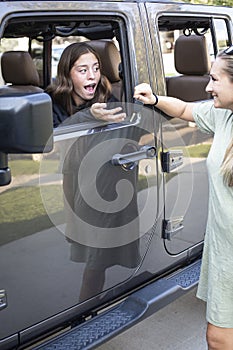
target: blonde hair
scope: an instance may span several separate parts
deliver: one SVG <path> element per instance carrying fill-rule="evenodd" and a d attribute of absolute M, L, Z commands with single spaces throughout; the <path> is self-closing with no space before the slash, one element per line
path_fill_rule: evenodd
<path fill-rule="evenodd" d="M 221 167 L 221 172 L 223 176 L 224 181 L 229 187 L 233 187 L 233 133 L 232 136 L 232 140 L 231 140 L 229 145 L 226 150 L 225 154 Z M 226 64 L 224 69 L 223 69 L 228 76 L 231 82 L 233 83 L 233 55 L 226 54 L 225 51 L 223 51 L 219 53 L 217 57 L 224 59 Z"/>
<path fill-rule="evenodd" d="M 221 167 L 221 172 L 223 176 L 224 180 L 224 181 L 229 187 L 233 187 L 233 139 L 232 139 L 225 153 L 225 154 Z"/>

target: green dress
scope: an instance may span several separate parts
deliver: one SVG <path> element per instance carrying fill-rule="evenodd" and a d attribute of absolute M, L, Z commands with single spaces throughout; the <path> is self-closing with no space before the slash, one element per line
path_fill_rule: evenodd
<path fill-rule="evenodd" d="M 193 114 L 197 126 L 204 132 L 211 133 L 215 136 L 207 159 L 207 165 L 209 181 L 209 201 L 208 216 L 203 255 L 200 280 L 197 292 L 197 297 L 207 302 L 207 321 L 215 326 L 229 328 L 233 328 L 233 188 L 225 185 L 220 171 L 220 167 L 227 147 L 233 136 L 233 113 L 229 110 L 214 108 L 213 101 L 199 103 L 194 107 Z"/>

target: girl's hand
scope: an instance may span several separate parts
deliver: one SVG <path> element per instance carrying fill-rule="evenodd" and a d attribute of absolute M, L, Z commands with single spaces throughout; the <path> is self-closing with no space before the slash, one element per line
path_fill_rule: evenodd
<path fill-rule="evenodd" d="M 145 104 L 149 105 L 153 105 L 156 101 L 156 99 L 149 84 L 145 83 L 144 83 L 137 85 L 134 89 L 134 98 L 137 99 Z"/>
<path fill-rule="evenodd" d="M 109 122 L 121 122 L 125 120 L 126 116 L 127 115 L 123 112 L 121 107 L 117 107 L 112 109 L 107 109 L 107 104 L 105 103 L 94 103 L 91 107 L 90 109 L 91 113 L 97 120 L 101 120 Z"/>

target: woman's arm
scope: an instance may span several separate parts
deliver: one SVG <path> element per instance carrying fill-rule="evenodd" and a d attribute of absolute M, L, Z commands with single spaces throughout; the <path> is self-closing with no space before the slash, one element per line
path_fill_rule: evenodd
<path fill-rule="evenodd" d="M 185 120 L 190 121 L 194 121 L 192 111 L 195 104 L 190 102 L 185 102 L 176 98 L 165 96 L 158 96 L 156 97 L 153 93 L 151 88 L 149 84 L 143 83 L 135 87 L 134 92 L 134 98 L 137 99 L 145 104 L 150 105 L 154 105 L 163 112 L 171 117 L 176 117 Z"/>
<path fill-rule="evenodd" d="M 90 111 L 92 115 L 93 115 L 96 120 L 100 120 L 105 121 L 112 123 L 120 122 L 124 121 L 126 117 L 126 112 L 125 114 L 122 110 L 122 107 L 118 107 L 110 109 L 107 108 L 107 103 L 95 103 L 91 106 Z"/>

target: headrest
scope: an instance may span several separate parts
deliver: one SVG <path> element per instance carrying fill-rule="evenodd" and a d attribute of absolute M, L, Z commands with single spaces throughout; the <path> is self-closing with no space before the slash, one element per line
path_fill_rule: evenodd
<path fill-rule="evenodd" d="M 5 83 L 9 83 L 13 85 L 32 85 L 39 86 L 39 75 L 37 71 L 33 61 L 29 53 L 25 51 L 7 51 L 2 54 L 1 61 L 2 76 L 5 82 Z"/>
<path fill-rule="evenodd" d="M 112 83 L 119 81 L 120 81 L 119 70 L 119 66 L 121 62 L 121 59 L 120 54 L 117 48 L 113 42 L 109 40 L 94 40 L 92 41 L 88 41 L 87 44 L 89 45 L 99 54 L 102 66 L 102 72 L 110 81 Z"/>
<path fill-rule="evenodd" d="M 208 51 L 206 40 L 207 39 L 203 36 L 192 35 L 188 36 L 182 35 L 176 40 L 174 49 L 175 63 L 175 67 L 178 73 L 188 75 L 204 75 L 209 73 L 211 65 L 210 58 Z"/>

